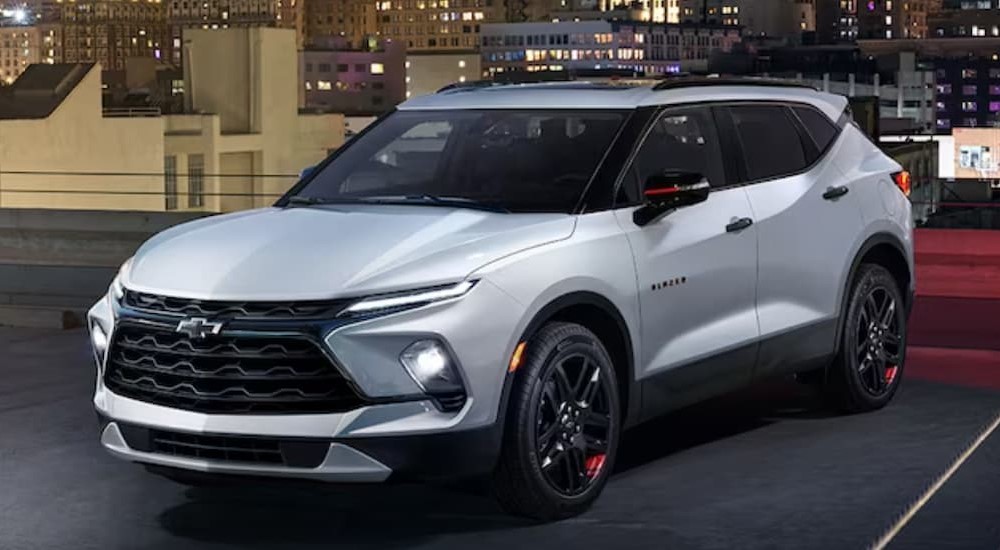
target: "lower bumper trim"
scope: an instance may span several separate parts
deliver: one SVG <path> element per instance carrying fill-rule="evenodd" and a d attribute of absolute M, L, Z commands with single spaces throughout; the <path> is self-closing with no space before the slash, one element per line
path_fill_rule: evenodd
<path fill-rule="evenodd" d="M 112 454 L 123 459 L 148 465 L 161 466 L 208 473 L 293 478 L 332 482 L 383 482 L 392 474 L 392 470 L 381 462 L 355 449 L 341 443 L 331 442 L 321 463 L 313 468 L 245 462 L 214 460 L 157 453 L 135 449 L 129 446 L 117 422 L 111 421 L 104 426 L 101 436 L 101 444 Z"/>

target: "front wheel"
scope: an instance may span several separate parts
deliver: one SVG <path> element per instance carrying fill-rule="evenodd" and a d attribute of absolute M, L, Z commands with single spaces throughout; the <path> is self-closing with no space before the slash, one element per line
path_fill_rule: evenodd
<path fill-rule="evenodd" d="M 522 365 L 516 373 L 506 420 L 500 459 L 493 478 L 494 491 L 501 505 L 510 513 L 546 521 L 574 516 L 586 510 L 603 490 L 614 464 L 621 424 L 618 391 L 614 369 L 608 353 L 597 337 L 582 325 L 558 322 L 545 325 L 529 340 Z"/>
<path fill-rule="evenodd" d="M 890 401 L 900 385 L 905 360 L 907 319 L 902 294 L 894 278 L 883 266 L 863 263 L 859 270 L 851 291 L 838 357 L 831 369 L 828 394 L 837 405 L 848 412 L 863 412 L 882 408 Z"/>

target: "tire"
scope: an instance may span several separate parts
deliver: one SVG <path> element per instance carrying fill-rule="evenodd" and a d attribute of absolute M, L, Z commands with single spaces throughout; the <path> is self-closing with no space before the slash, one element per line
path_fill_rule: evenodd
<path fill-rule="evenodd" d="M 505 425 L 500 457 L 492 479 L 493 491 L 501 506 L 511 514 L 544 521 L 551 521 L 574 516 L 586 511 L 601 493 L 613 469 L 619 440 L 621 415 L 616 377 L 611 359 L 601 342 L 591 331 L 577 324 L 554 322 L 545 325 L 528 341 L 523 362 L 515 375 Z"/>
<path fill-rule="evenodd" d="M 905 362 L 907 318 L 903 296 L 893 276 L 882 266 L 875 264 L 861 264 L 848 297 L 848 305 L 837 356 L 830 370 L 826 394 L 832 404 L 849 414 L 877 410 L 888 404 L 896 393 L 902 380 Z"/>

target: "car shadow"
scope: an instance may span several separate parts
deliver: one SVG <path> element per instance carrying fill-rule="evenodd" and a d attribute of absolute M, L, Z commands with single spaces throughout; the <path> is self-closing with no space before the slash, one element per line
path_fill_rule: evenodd
<path fill-rule="evenodd" d="M 159 522 L 166 531 L 180 538 L 206 543 L 217 543 L 249 548 L 288 547 L 292 545 L 361 548 L 409 548 L 448 534 L 529 528 L 537 524 L 504 514 L 488 495 L 484 482 L 461 485 L 428 485 L 390 484 L 382 486 L 348 485 L 293 485 L 273 484 L 185 490 L 186 501 L 160 513 Z M 691 448 L 731 437 L 791 418 L 816 418 L 827 415 L 815 395 L 792 382 L 771 382 L 687 408 L 630 429 L 624 435 L 615 471 L 617 475 Z"/>

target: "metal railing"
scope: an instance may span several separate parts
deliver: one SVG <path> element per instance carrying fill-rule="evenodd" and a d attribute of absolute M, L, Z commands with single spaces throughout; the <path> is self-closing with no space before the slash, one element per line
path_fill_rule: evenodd
<path fill-rule="evenodd" d="M 102 109 L 102 116 L 106 118 L 133 117 L 159 117 L 162 113 L 160 107 L 116 107 L 114 108 L 106 108 Z"/>

